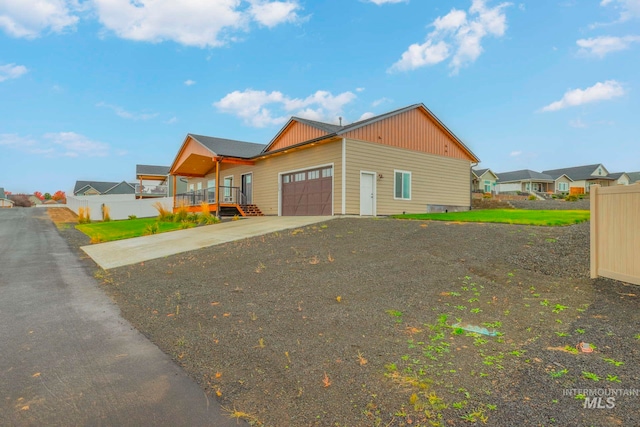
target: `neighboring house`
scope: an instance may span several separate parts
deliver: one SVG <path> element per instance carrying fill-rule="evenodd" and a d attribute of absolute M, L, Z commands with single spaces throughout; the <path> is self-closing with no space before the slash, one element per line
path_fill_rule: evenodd
<path fill-rule="evenodd" d="M 640 172 L 629 172 L 627 174 L 629 178 L 629 182 L 630 184 L 638 182 L 640 182 Z"/>
<path fill-rule="evenodd" d="M 189 177 L 187 193 L 175 196 L 175 205 L 186 204 L 191 211 L 199 211 L 201 202 L 209 203 L 209 209 L 222 212 L 224 208 L 232 208 L 244 216 L 249 210 L 270 215 L 383 215 L 407 212 L 453 211 L 470 209 L 470 165 L 480 162 L 474 153 L 422 104 L 415 104 L 395 111 L 343 126 L 292 117 L 267 145 L 191 134 L 187 135 L 170 169 L 173 181 L 179 176 Z"/>
<path fill-rule="evenodd" d="M 43 204 L 43 200 L 34 195 L 29 195 L 28 198 L 34 207 L 35 206 Z"/>
<path fill-rule="evenodd" d="M 84 181 L 76 181 L 73 193 L 75 196 L 88 195 L 92 195 L 135 194 L 135 184 L 127 183 L 126 181 L 118 182 Z"/>
<path fill-rule="evenodd" d="M 135 186 L 135 193 L 137 198 L 162 197 L 171 197 L 177 193 L 184 193 L 187 189 L 186 179 L 180 178 L 176 180 L 177 190 L 174 192 L 173 180 L 169 178 L 170 166 L 144 165 L 136 165 L 136 178 L 138 182 Z"/>
<path fill-rule="evenodd" d="M 0 187 L 0 208 L 11 208 L 14 206 L 14 202 L 8 198 L 4 189 L 5 188 Z"/>
<path fill-rule="evenodd" d="M 615 183 L 616 179 L 609 176 L 609 173 L 605 167 L 601 164 L 590 165 L 543 171 L 542 173 L 550 176 L 556 179 L 563 175 L 567 176 L 571 181 L 570 188 L 580 188 L 579 192 L 588 192 L 591 185 L 599 184 L 601 186 L 609 186 Z"/>
<path fill-rule="evenodd" d="M 495 192 L 498 179 L 497 175 L 489 169 L 472 169 L 472 191 L 476 192 L 491 193 Z"/>
<path fill-rule="evenodd" d="M 499 180 L 497 187 L 497 192 L 501 193 L 518 192 L 531 192 L 544 193 L 553 192 L 555 187 L 555 180 L 549 175 L 526 169 L 515 171 L 496 173 Z"/>
<path fill-rule="evenodd" d="M 630 178 L 628 174 L 624 172 L 617 172 L 615 173 L 611 173 L 610 172 L 609 177 L 614 179 L 616 180 L 616 184 L 621 185 L 629 185 L 630 183 Z"/>

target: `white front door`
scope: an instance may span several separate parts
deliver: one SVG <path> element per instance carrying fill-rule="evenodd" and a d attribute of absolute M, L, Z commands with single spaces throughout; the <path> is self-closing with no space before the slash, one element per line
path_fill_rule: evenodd
<path fill-rule="evenodd" d="M 360 177 L 360 216 L 371 216 L 375 215 L 375 173 L 365 172 L 361 172 Z"/>

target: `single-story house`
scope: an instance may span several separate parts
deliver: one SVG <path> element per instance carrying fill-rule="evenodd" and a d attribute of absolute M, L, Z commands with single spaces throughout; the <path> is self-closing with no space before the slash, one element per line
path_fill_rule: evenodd
<path fill-rule="evenodd" d="M 629 182 L 630 184 L 638 182 L 640 182 L 640 172 L 630 172 L 626 174 L 629 178 Z"/>
<path fill-rule="evenodd" d="M 174 192 L 173 180 L 169 178 L 170 166 L 146 165 L 137 165 L 136 167 L 136 178 L 139 182 L 135 184 L 135 193 L 137 198 L 164 197 L 171 197 L 176 193 L 182 193 L 186 191 L 187 187 L 186 180 L 183 178 L 176 180 L 177 190 Z"/>
<path fill-rule="evenodd" d="M 616 184 L 619 185 L 628 185 L 632 182 L 630 182 L 630 178 L 628 174 L 624 172 L 618 172 L 614 173 L 610 173 L 608 176 L 616 180 Z"/>
<path fill-rule="evenodd" d="M 550 176 L 556 179 L 561 176 L 564 175 L 571 179 L 570 188 L 577 188 L 582 189 L 578 192 L 588 192 L 591 185 L 599 184 L 601 186 L 607 186 L 614 185 L 616 180 L 608 175 L 610 174 L 602 164 L 589 165 L 544 171 L 542 173 Z"/>
<path fill-rule="evenodd" d="M 491 193 L 495 193 L 495 188 L 497 184 L 498 178 L 494 172 L 487 168 L 488 169 L 472 169 L 472 191 L 476 192 Z"/>
<path fill-rule="evenodd" d="M 551 176 L 528 169 L 512 171 L 507 172 L 497 173 L 499 181 L 496 187 L 498 193 L 521 192 L 528 192 L 546 193 L 554 191 L 555 181 Z"/>
<path fill-rule="evenodd" d="M 401 109 L 343 126 L 294 117 L 289 120 L 267 145 L 192 134 L 186 136 L 169 170 L 175 182 L 178 176 L 188 177 L 187 193 L 174 196 L 174 206 L 186 205 L 190 211 L 199 211 L 201 203 L 208 203 L 210 210 L 220 212 L 229 207 L 242 215 L 248 214 L 245 210 L 270 215 L 382 215 L 413 212 L 457 211 L 470 209 L 470 184 L 471 167 L 480 161 L 475 154 L 423 104 L 415 104 Z"/>
<path fill-rule="evenodd" d="M 125 181 L 119 182 L 86 181 L 85 181 L 76 181 L 73 192 L 74 196 L 89 195 L 122 194 L 135 194 L 135 184 L 129 183 Z"/>
<path fill-rule="evenodd" d="M 14 202 L 8 198 L 4 189 L 5 188 L 0 187 L 0 208 L 11 208 L 14 206 Z"/>

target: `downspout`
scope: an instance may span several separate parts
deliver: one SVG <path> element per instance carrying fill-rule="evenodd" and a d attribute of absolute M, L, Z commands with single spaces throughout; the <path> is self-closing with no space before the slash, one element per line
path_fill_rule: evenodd
<path fill-rule="evenodd" d="M 217 156 L 216 161 L 216 185 L 215 196 L 216 212 L 216 216 L 219 220 L 220 218 L 220 211 L 219 194 L 220 184 L 219 186 L 220 166 L 221 158 Z"/>
<path fill-rule="evenodd" d="M 341 189 L 341 214 L 346 216 L 346 138 L 342 138 L 342 148 L 341 183 L 342 188 Z"/>
<path fill-rule="evenodd" d="M 472 210 L 473 190 L 473 168 L 477 166 L 480 163 L 476 162 L 471 162 L 470 167 L 470 182 L 469 180 L 470 188 L 470 194 L 469 192 L 470 201 L 469 210 Z"/>

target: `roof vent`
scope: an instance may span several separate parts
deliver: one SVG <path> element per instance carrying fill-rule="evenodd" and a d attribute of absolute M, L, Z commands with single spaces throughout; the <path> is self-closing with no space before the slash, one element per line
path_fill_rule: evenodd
<path fill-rule="evenodd" d="M 341 128 L 342 126 L 342 117 L 339 117 L 339 121 Z"/>

